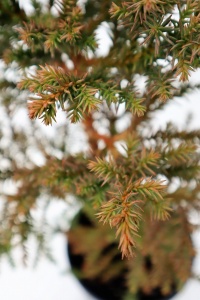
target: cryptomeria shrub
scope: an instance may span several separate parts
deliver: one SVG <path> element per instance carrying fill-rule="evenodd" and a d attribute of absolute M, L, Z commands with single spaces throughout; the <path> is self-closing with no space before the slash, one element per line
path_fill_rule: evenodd
<path fill-rule="evenodd" d="M 4 207 L 1 218 L 0 252 L 9 254 L 15 244 L 25 244 L 30 234 L 35 234 L 40 244 L 44 243 L 44 232 L 34 224 L 32 213 L 40 196 L 44 194 L 63 199 L 68 195 L 73 195 L 83 203 L 93 206 L 100 222 L 110 224 L 116 231 L 122 257 L 133 257 L 137 248 L 138 234 L 143 223 L 151 219 L 166 221 L 174 210 L 184 210 L 185 214 L 193 208 L 198 210 L 200 190 L 199 179 L 199 131 L 179 130 L 171 123 L 165 129 L 151 133 L 150 126 L 156 112 L 162 110 L 167 103 L 199 87 L 188 82 L 190 74 L 200 66 L 200 2 L 196 0 L 135 0 L 129 1 L 89 0 L 85 1 L 65 0 L 49 0 L 45 6 L 34 0 L 32 2 L 33 10 L 27 14 L 16 0 L 3 0 L 0 4 L 0 51 L 3 74 L 0 82 L 2 106 L 10 119 L 13 111 L 28 101 L 28 112 L 31 119 L 39 119 L 46 125 L 52 125 L 57 119 L 57 110 L 63 110 L 66 114 L 66 124 L 79 123 L 87 136 L 88 150 L 75 155 L 69 153 L 63 145 L 58 147 L 62 154 L 60 159 L 48 151 L 48 145 L 32 133 L 18 135 L 13 127 L 11 137 L 19 148 L 19 153 L 24 153 L 31 138 L 45 157 L 45 163 L 40 167 L 32 161 L 27 165 L 28 158 L 24 156 L 23 164 L 19 164 L 18 157 L 2 144 L 1 155 L 9 159 L 9 164 L 1 171 L 1 181 L 11 178 L 17 182 L 16 192 L 12 194 L 2 192 Z M 103 56 L 97 53 L 98 46 L 97 31 L 102 24 L 107 28 L 112 44 L 107 54 Z M 145 79 L 145 89 L 142 93 L 138 88 L 136 81 L 138 75 Z M 177 183 L 176 190 L 170 193 L 170 188 L 175 179 Z M 117 124 L 126 117 L 125 125 L 121 129 Z M 15 80 L 9 77 L 10 71 L 15 72 Z M 55 136 L 54 149 L 57 140 L 60 136 Z"/>

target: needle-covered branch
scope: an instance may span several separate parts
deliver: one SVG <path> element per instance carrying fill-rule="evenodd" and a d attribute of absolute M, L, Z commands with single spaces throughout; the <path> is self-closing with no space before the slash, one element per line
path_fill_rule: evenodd
<path fill-rule="evenodd" d="M 91 76 L 87 76 L 87 73 L 81 78 L 67 72 L 62 68 L 46 65 L 45 67 L 41 66 L 39 70 L 37 70 L 35 75 L 31 75 L 21 80 L 18 86 L 21 89 L 29 89 L 30 92 L 35 94 L 29 98 L 31 99 L 28 104 L 30 119 L 40 118 L 47 125 L 52 124 L 52 121 L 56 121 L 56 116 L 57 108 L 60 107 L 64 110 L 67 111 L 69 119 L 74 123 L 79 121 L 86 115 L 98 110 L 101 103 L 104 99 L 109 106 L 113 103 L 125 103 L 128 110 L 135 113 L 140 116 L 144 114 L 145 108 L 142 104 L 143 99 L 139 97 L 132 90 L 130 93 L 126 93 L 122 90 L 110 83 L 108 87 L 103 86 L 101 82 L 92 80 Z"/>

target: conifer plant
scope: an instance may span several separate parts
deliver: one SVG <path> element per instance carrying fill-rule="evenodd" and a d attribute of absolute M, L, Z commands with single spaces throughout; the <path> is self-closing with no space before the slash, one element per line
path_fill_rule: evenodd
<path fill-rule="evenodd" d="M 157 114 L 172 102 L 200 88 L 200 83 L 192 84 L 189 76 L 200 67 L 200 0 L 132 0 L 128 1 L 92 0 L 81 1 L 71 0 L 49 0 L 44 3 L 32 0 L 32 9 L 28 12 L 15 0 L 3 0 L 0 4 L 0 44 L 1 68 L 5 74 L 0 78 L 1 108 L 7 116 L 11 143 L 1 143 L 1 156 L 5 161 L 0 174 L 1 186 L 10 179 L 15 186 L 15 193 L 2 189 L 0 253 L 5 254 L 11 259 L 13 247 L 20 244 L 25 250 L 27 241 L 33 234 L 37 239 L 40 250 L 46 250 L 46 232 L 34 222 L 34 211 L 44 195 L 65 201 L 72 196 L 81 204 L 85 217 L 90 224 L 86 226 L 78 222 L 80 215 L 76 217 L 67 237 L 75 254 L 85 256 L 83 277 L 106 282 L 124 274 L 127 291 L 117 299 L 136 299 L 139 291 L 149 294 L 159 288 L 162 295 L 169 295 L 173 289 L 179 289 L 191 275 L 191 265 L 195 253 L 191 238 L 195 227 L 189 220 L 190 211 L 199 211 L 200 183 L 199 130 L 178 129 L 172 121 L 163 129 L 151 129 Z M 59 118 L 58 111 L 64 111 L 67 120 L 53 140 L 46 138 L 38 128 L 38 120 L 46 125 L 53 125 Z M 74 153 L 65 146 L 70 131 L 75 128 L 86 136 L 86 150 Z M 28 134 L 24 128 L 20 131 L 13 127 L 12 119 L 19 108 L 27 106 L 31 126 Z M 100 28 L 104 28 L 111 41 L 107 54 L 98 52 L 100 42 L 97 37 Z M 27 154 L 31 146 L 45 158 L 41 166 Z M 145 87 L 141 91 L 137 78 L 145 81 Z M 2 125 L 1 133 L 2 141 L 8 133 Z"/>

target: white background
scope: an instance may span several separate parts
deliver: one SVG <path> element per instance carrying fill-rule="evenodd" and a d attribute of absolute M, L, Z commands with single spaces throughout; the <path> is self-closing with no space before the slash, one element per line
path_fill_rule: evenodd
<path fill-rule="evenodd" d="M 52 251 L 57 262 L 54 264 L 50 262 L 44 257 L 41 258 L 38 265 L 35 269 L 31 266 L 31 261 L 28 267 L 23 267 L 21 263 L 21 252 L 16 252 L 16 260 L 17 268 L 12 268 L 4 258 L 0 263 L 0 299 L 3 300 L 59 300 L 90 300 L 94 299 L 82 288 L 70 272 L 69 265 L 66 254 L 66 240 L 64 236 L 60 234 L 52 239 L 51 244 L 53 251 Z M 193 115 L 193 119 L 190 125 L 191 128 L 200 128 L 200 92 L 194 91 L 195 92 L 184 100 L 179 98 L 176 102 L 171 102 L 165 111 L 159 112 L 156 116 L 153 127 L 162 127 L 167 121 L 171 120 L 176 122 L 180 128 L 184 126 L 187 115 L 190 111 Z M 183 290 L 172 300 L 200 300 L 200 283 L 196 280 L 189 280 Z M 196 232 L 194 235 L 194 241 L 198 254 L 194 262 L 194 270 L 200 274 L 200 232 Z M 34 243 L 30 245 L 28 250 L 29 254 L 35 253 L 35 248 Z M 200 81 L 200 71 L 193 78 L 194 81 Z M 105 32 L 99 34 L 99 38 L 103 38 Z M 105 50 L 104 44 L 102 48 Z M 23 0 L 22 2 L 27 2 Z"/>
<path fill-rule="evenodd" d="M 60 235 L 54 237 L 51 244 L 53 254 L 58 264 L 53 264 L 43 257 L 40 260 L 36 269 L 31 268 L 31 264 L 26 268 L 23 267 L 20 262 L 21 256 L 19 252 L 16 253 L 17 261 L 17 266 L 15 269 L 11 268 L 6 260 L 1 261 L 0 266 L 0 299 L 5 300 L 76 300 L 90 300 L 94 299 L 87 294 L 70 272 L 69 264 L 66 255 L 66 240 L 64 236 Z M 155 128 L 161 128 L 170 120 L 176 123 L 179 128 L 184 128 L 188 113 L 191 113 L 193 117 L 191 123 L 187 127 L 191 129 L 200 128 L 200 91 L 195 90 L 185 98 L 177 99 L 171 101 L 164 111 L 158 112 L 155 117 L 155 122 L 151 125 Z M 187 282 L 184 288 L 173 300 L 200 300 L 200 283 L 196 280 L 192 279 Z M 198 254 L 194 262 L 193 268 L 200 276 L 200 233 L 198 230 L 193 236 L 196 249 Z M 192 77 L 192 82 L 200 81 L 200 69 Z M 27 248 L 30 255 L 35 255 L 35 247 L 34 243 Z M 52 209 L 52 217 L 57 220 L 59 209 L 55 215 L 56 210 Z M 195 215 L 194 221 L 199 223 L 200 217 Z"/>

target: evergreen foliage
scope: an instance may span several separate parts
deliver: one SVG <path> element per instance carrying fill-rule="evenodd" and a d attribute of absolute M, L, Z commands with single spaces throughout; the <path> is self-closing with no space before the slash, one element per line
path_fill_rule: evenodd
<path fill-rule="evenodd" d="M 130 1 L 90 0 L 85 1 L 65 0 L 50 0 L 45 7 L 38 1 L 32 0 L 33 11 L 28 15 L 16 0 L 3 0 L 0 4 L 0 53 L 2 69 L 4 73 L 0 80 L 2 110 L 7 116 L 11 142 L 5 145 L 1 142 L 0 157 L 6 159 L 7 163 L 0 173 L 1 187 L 6 179 L 16 183 L 16 193 L 1 192 L 3 207 L 1 217 L 0 253 L 10 255 L 15 244 L 25 247 L 28 237 L 34 233 L 44 251 L 46 246 L 45 233 L 33 223 L 33 214 L 41 195 L 66 200 L 67 195 L 73 195 L 84 205 L 93 207 L 97 218 L 100 222 L 109 224 L 115 231 L 122 257 L 130 258 L 136 256 L 131 263 L 134 269 L 140 268 L 140 254 L 153 255 L 155 265 L 164 260 L 162 252 L 153 253 L 154 248 L 170 247 L 170 242 L 179 251 L 182 245 L 188 245 L 188 263 L 193 253 L 191 241 L 185 239 L 182 229 L 189 234 L 191 230 L 186 216 L 192 209 L 199 210 L 200 185 L 199 146 L 200 134 L 199 130 L 178 130 L 175 125 L 169 123 L 165 129 L 152 132 L 150 126 L 155 112 L 159 113 L 169 102 L 200 87 L 200 83 L 193 85 L 189 82 L 190 75 L 200 67 L 200 2 L 196 0 L 134 0 Z M 44 137 L 38 129 L 38 124 L 31 120 L 32 128 L 27 134 L 25 129 L 20 132 L 12 125 L 12 119 L 18 109 L 27 104 L 30 119 L 40 119 L 45 125 L 52 125 L 58 119 L 57 112 L 62 109 L 66 115 L 66 124 L 79 123 L 87 136 L 88 150 L 75 155 L 66 149 L 65 140 L 69 134 L 65 128 L 61 143 L 57 144 L 59 133 L 53 142 Z M 106 56 L 98 54 L 98 46 L 97 31 L 101 25 L 106 25 L 112 44 Z M 33 145 L 44 157 L 44 164 L 40 167 L 26 151 Z M 145 76 L 145 90 L 141 93 L 136 82 L 136 76 Z M 156 244 L 161 240 L 149 241 L 148 232 L 152 236 L 154 228 L 158 228 L 158 233 L 163 242 Z M 169 228 L 173 228 L 174 224 L 180 224 L 180 232 L 170 240 Z M 129 119 L 124 130 L 118 128 L 117 122 L 125 117 Z M 157 274 L 153 286 L 160 284 L 159 279 L 164 274 Z M 138 277 L 148 290 L 147 278 Z M 6 134 L 3 126 L 0 133 L 3 140 Z M 167 278 L 165 288 L 167 292 L 171 283 Z M 177 185 L 172 193 L 171 187 L 176 179 Z M 137 279 L 132 287 L 134 293 L 137 288 Z M 14 72 L 15 78 L 9 78 L 9 72 Z M 58 159 L 56 151 L 61 154 Z"/>

